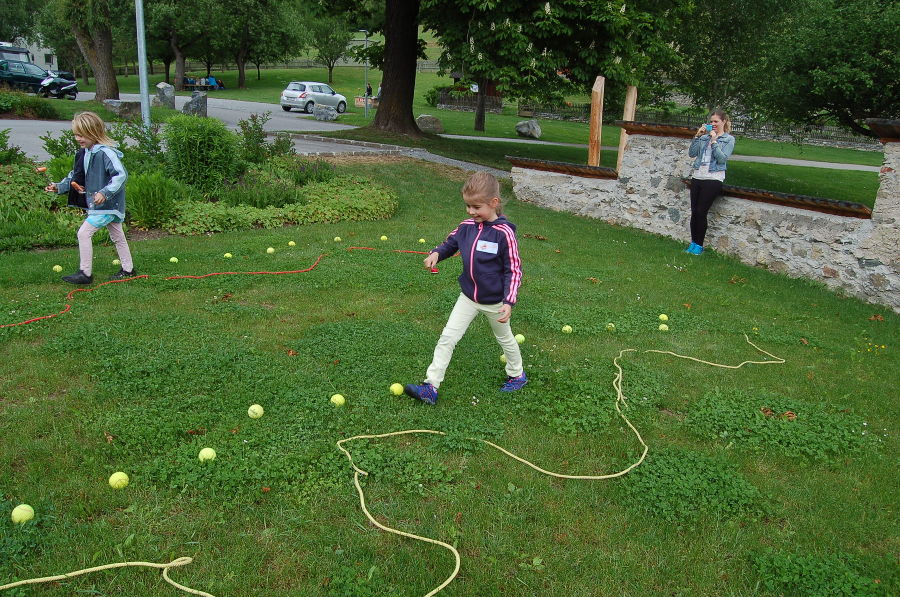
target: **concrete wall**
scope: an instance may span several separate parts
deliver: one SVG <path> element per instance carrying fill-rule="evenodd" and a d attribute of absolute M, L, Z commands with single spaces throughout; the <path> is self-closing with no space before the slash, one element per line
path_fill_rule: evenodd
<path fill-rule="evenodd" d="M 840 289 L 869 302 L 888 305 L 900 313 L 900 143 L 886 143 L 884 164 L 880 176 L 880 186 L 871 220 L 826 214 L 726 196 L 718 199 L 710 212 L 706 246 L 751 265 L 764 267 L 794 277 L 804 277 L 821 281 L 833 289 Z M 687 156 L 689 140 L 680 137 L 631 134 L 626 146 L 618 179 L 595 179 L 515 167 L 512 171 L 514 190 L 519 199 L 554 209 L 586 216 L 667 236 L 688 243 L 690 214 L 689 191 L 681 179 L 690 175 L 692 161 Z"/>

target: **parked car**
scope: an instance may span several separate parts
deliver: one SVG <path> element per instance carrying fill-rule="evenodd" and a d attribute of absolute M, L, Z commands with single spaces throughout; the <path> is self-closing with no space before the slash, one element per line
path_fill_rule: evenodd
<path fill-rule="evenodd" d="M 75 99 L 77 95 L 77 82 L 65 79 L 52 75 L 47 71 L 33 64 L 16 60 L 0 60 L 0 85 L 5 85 L 15 89 L 19 89 L 49 97 L 66 97 L 70 99 Z"/>
<path fill-rule="evenodd" d="M 300 108 L 308 113 L 312 113 L 314 106 L 318 104 L 333 107 L 339 113 L 345 112 L 347 107 L 346 97 L 338 93 L 325 83 L 313 82 L 300 82 L 296 81 L 288 84 L 287 88 L 282 92 L 280 103 L 283 111 L 289 111 L 293 108 Z"/>

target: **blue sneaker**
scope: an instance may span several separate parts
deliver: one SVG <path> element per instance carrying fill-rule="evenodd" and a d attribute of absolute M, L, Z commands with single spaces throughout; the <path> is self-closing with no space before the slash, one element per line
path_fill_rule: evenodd
<path fill-rule="evenodd" d="M 438 390 L 431 384 L 424 381 L 421 385 L 411 384 L 404 385 L 404 393 L 411 397 L 413 397 L 423 401 L 431 405 L 435 405 L 438 398 Z"/>
<path fill-rule="evenodd" d="M 527 377 L 524 371 L 521 375 L 516 377 L 507 377 L 506 381 L 499 391 L 507 392 L 511 392 L 516 391 L 522 388 L 528 382 Z"/>
<path fill-rule="evenodd" d="M 684 251 L 686 253 L 693 254 L 694 249 L 699 246 L 695 243 L 693 242 L 692 241 Z"/>
<path fill-rule="evenodd" d="M 692 250 L 688 250 L 688 253 L 692 255 L 700 255 L 702 254 L 704 250 L 703 246 L 697 245 L 695 243 Z"/>

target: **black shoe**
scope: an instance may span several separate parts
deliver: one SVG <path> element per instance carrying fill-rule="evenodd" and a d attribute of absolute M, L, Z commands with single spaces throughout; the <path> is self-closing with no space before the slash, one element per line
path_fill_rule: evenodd
<path fill-rule="evenodd" d="M 110 277 L 109 280 L 119 280 L 136 276 L 136 270 L 132 270 L 130 273 L 121 268 L 118 272 Z"/>
<path fill-rule="evenodd" d="M 68 282 L 68 283 L 84 285 L 85 284 L 91 284 L 93 281 L 93 275 L 86 275 L 81 269 L 78 272 L 62 277 L 62 280 Z"/>

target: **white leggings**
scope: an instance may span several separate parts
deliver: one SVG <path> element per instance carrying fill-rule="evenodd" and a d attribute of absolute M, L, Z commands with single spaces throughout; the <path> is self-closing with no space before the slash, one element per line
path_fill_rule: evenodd
<path fill-rule="evenodd" d="M 92 275 L 92 261 L 93 255 L 92 236 L 100 229 L 90 224 L 85 220 L 78 231 L 77 235 L 80 259 L 80 269 L 87 275 Z M 112 222 L 106 226 L 110 237 L 114 244 L 123 270 L 127 272 L 133 271 L 133 263 L 129 248 L 122 226 L 121 222 Z"/>
<path fill-rule="evenodd" d="M 436 388 L 440 386 L 456 345 L 463 336 L 471 323 L 479 313 L 483 313 L 488 320 L 496 339 L 502 348 L 507 360 L 505 369 L 508 376 L 517 377 L 523 373 L 523 366 L 519 346 L 513 335 L 509 321 L 500 324 L 497 320 L 502 303 L 487 305 L 477 303 L 460 294 L 442 333 L 434 352 L 433 360 L 427 371 L 425 381 Z"/>

